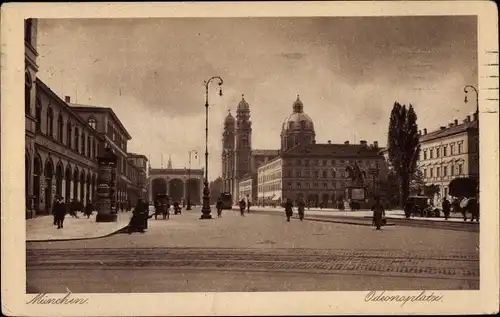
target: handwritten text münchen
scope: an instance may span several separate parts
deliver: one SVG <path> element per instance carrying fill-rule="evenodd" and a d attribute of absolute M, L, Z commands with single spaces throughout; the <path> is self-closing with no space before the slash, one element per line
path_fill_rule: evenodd
<path fill-rule="evenodd" d="M 31 300 L 26 303 L 28 304 L 87 304 L 88 302 L 88 298 L 81 298 L 72 296 L 72 295 L 71 291 L 65 295 L 55 296 L 47 295 L 46 293 L 38 294 L 32 299 Z"/>

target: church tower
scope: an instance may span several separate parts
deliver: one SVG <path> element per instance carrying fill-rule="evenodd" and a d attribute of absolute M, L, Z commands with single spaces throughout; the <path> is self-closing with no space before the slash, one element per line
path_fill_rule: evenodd
<path fill-rule="evenodd" d="M 225 119 L 224 124 L 224 128 L 222 136 L 222 155 L 221 159 L 222 163 L 222 192 L 232 192 L 234 187 L 235 169 L 234 165 L 235 133 L 235 119 L 232 115 L 230 111 L 228 111 L 228 114 Z"/>
<path fill-rule="evenodd" d="M 249 105 L 242 94 L 242 99 L 238 105 L 237 109 L 236 122 L 235 149 L 235 155 L 234 159 L 235 165 L 235 181 L 233 193 L 233 199 L 235 200 L 239 199 L 238 186 L 238 182 L 241 178 L 243 176 L 251 171 L 251 138 L 252 130 L 251 126 Z"/>

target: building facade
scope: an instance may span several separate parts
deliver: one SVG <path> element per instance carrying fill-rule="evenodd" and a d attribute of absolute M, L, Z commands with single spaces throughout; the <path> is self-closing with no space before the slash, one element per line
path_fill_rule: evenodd
<path fill-rule="evenodd" d="M 187 203 L 188 197 L 193 205 L 201 205 L 204 175 L 204 169 L 192 169 L 189 171 L 186 169 L 177 169 L 171 168 L 163 169 L 149 168 L 148 193 L 149 203 L 153 202 L 157 194 L 168 194 L 171 198 L 173 202 L 182 202 Z"/>
<path fill-rule="evenodd" d="M 73 105 L 67 96 L 64 101 L 36 76 L 38 69 L 37 62 L 37 19 L 27 19 L 24 26 L 25 52 L 25 175 L 26 217 L 33 217 L 39 214 L 50 214 L 55 195 L 60 195 L 68 202 L 75 200 L 85 205 L 96 200 L 96 190 L 98 178 L 98 158 L 108 146 L 119 154 L 118 169 L 119 181 L 117 195 L 117 203 L 124 203 L 127 199 L 127 189 L 132 188 L 140 195 L 144 195 L 146 186 L 145 157 L 134 154 L 129 162 L 126 146 L 131 137 L 111 109 L 105 108 Z"/>
<path fill-rule="evenodd" d="M 111 108 L 93 106 L 71 103 L 70 97 L 66 95 L 65 100 L 77 114 L 91 126 L 96 131 L 101 134 L 104 140 L 99 147 L 99 153 L 103 153 L 106 148 L 111 148 L 114 153 L 118 156 L 116 176 L 117 180 L 116 201 L 118 206 L 122 206 L 133 199 L 137 200 L 141 195 L 142 190 L 138 183 L 134 182 L 128 177 L 136 174 L 135 166 L 131 165 L 128 160 L 129 156 L 127 152 L 128 143 L 132 138 L 117 116 Z M 135 177 L 135 181 L 139 181 L 139 177 Z"/>
<path fill-rule="evenodd" d="M 256 172 L 254 173 L 250 173 L 243 176 L 239 181 L 238 189 L 239 195 L 238 199 L 240 200 L 245 197 L 248 197 L 252 203 L 256 203 L 258 201 L 257 192 L 257 174 Z"/>
<path fill-rule="evenodd" d="M 27 197 L 31 197 L 32 206 L 27 205 L 29 217 L 39 214 L 49 214 L 56 194 L 61 195 L 68 202 L 75 200 L 85 204 L 90 201 L 94 201 L 97 183 L 97 167 L 98 145 L 103 141 L 102 136 L 93 129 L 47 86 L 41 80 L 35 79 L 36 93 L 34 115 L 35 121 L 33 163 L 27 161 L 31 154 L 27 148 L 26 161 L 27 184 L 26 189 Z"/>
<path fill-rule="evenodd" d="M 384 157 L 379 154 L 379 149 L 373 145 L 368 145 L 364 140 L 359 144 L 350 144 L 346 142 L 342 144 L 309 144 L 297 146 L 281 154 L 281 156 L 259 167 L 258 180 L 258 198 L 260 204 L 280 204 L 284 199 L 289 198 L 295 200 L 302 197 L 309 203 L 314 206 L 322 205 L 326 207 L 334 205 L 335 201 L 345 199 L 345 190 L 347 186 L 353 185 L 347 171 L 348 167 L 357 164 L 366 176 L 364 182 L 368 196 L 373 196 L 376 191 L 375 185 L 378 180 L 387 176 L 387 168 Z M 372 175 L 371 171 L 377 171 L 377 173 Z"/>
<path fill-rule="evenodd" d="M 135 195 L 139 195 L 136 198 L 148 199 L 147 193 L 148 189 L 147 179 L 148 177 L 148 159 L 145 155 L 133 153 L 127 153 L 128 157 L 129 170 L 133 170 L 135 175 L 128 175 L 128 177 L 135 186 L 137 188 L 134 188 L 128 192 L 129 198 Z M 132 202 L 133 204 L 133 199 L 130 199 Z"/>
<path fill-rule="evenodd" d="M 37 19 L 26 19 L 24 22 L 24 32 L 25 76 L 25 86 L 24 90 L 25 106 L 25 170 L 26 206 L 27 216 L 30 217 L 34 211 L 35 192 L 34 194 L 33 181 L 34 157 L 36 156 L 35 149 L 36 124 L 35 113 L 36 87 L 36 81 L 38 69 L 37 60 L 38 53 L 37 50 Z"/>
<path fill-rule="evenodd" d="M 445 197 L 449 198 L 449 184 L 454 178 L 463 177 L 470 177 L 479 180 L 479 123 L 477 113 L 473 113 L 460 123 L 457 119 L 445 126 L 441 126 L 439 130 L 434 131 L 427 133 L 427 128 L 420 132 L 419 141 L 421 146 L 421 150 L 417 165 L 421 172 L 424 178 L 425 185 L 438 185 L 440 189 L 436 199 L 439 200 Z"/>

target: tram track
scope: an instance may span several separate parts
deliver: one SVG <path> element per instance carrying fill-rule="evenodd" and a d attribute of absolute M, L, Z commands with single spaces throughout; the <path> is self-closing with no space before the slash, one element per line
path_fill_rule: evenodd
<path fill-rule="evenodd" d="M 436 251 L 366 250 L 318 249 L 262 249 L 174 248 L 142 248 L 104 249 L 27 249 L 27 270 L 61 269 L 66 270 L 93 269 L 190 269 L 247 270 L 283 271 L 365 273 L 460 279 L 479 279 L 479 259 L 477 253 L 471 253 L 449 252 L 442 254 Z"/>

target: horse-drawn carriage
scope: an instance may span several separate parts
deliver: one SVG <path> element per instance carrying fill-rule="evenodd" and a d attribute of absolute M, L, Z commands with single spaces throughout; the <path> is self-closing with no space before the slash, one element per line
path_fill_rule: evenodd
<path fill-rule="evenodd" d="M 158 215 L 162 215 L 164 220 L 165 219 L 169 219 L 170 200 L 170 196 L 166 194 L 157 194 L 155 198 L 155 212 L 154 217 L 155 215 L 155 220 L 157 219 Z"/>
<path fill-rule="evenodd" d="M 409 212 L 412 217 L 417 215 L 421 217 L 440 217 L 440 209 L 436 208 L 430 204 L 430 198 L 426 196 L 409 196 L 407 202 L 408 206 L 406 212 Z"/>

